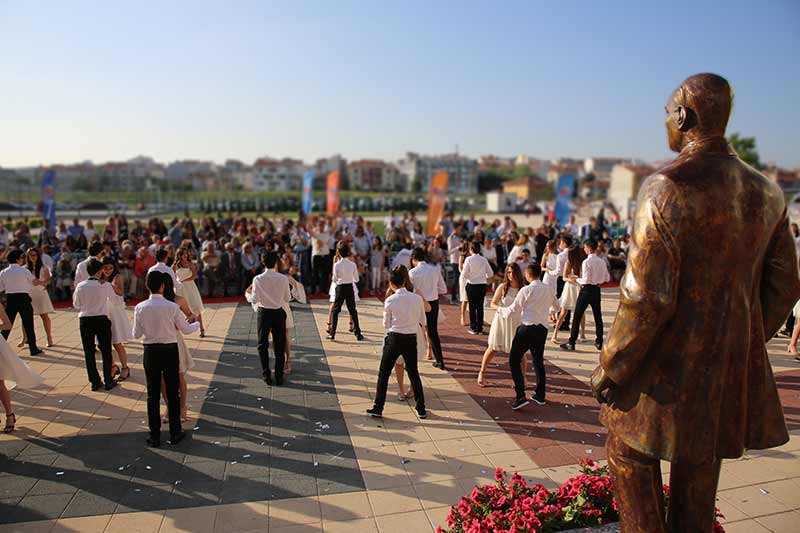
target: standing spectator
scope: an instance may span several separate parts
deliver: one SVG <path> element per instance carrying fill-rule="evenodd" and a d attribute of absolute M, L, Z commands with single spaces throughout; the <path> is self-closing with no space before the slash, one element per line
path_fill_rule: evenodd
<path fill-rule="evenodd" d="M 217 285 L 222 281 L 220 268 L 221 260 L 220 255 L 216 252 L 214 241 L 207 241 L 206 247 L 201 257 L 203 265 L 203 273 L 207 280 L 207 295 L 213 298 Z"/>
<path fill-rule="evenodd" d="M 243 291 L 251 284 L 254 277 L 258 274 L 259 266 L 259 259 L 250 242 L 246 242 L 243 247 L 241 254 L 241 263 L 243 272 L 242 279 L 241 290 Z"/>
<path fill-rule="evenodd" d="M 73 224 L 67 228 L 68 233 L 75 239 L 78 240 L 80 236 L 84 235 L 84 229 L 82 225 L 80 225 L 79 220 L 76 218 L 73 219 Z"/>
<path fill-rule="evenodd" d="M 136 279 L 137 296 L 143 293 L 146 281 L 145 277 L 150 268 L 156 264 L 155 257 L 151 255 L 147 246 L 142 246 L 140 248 L 134 264 L 134 275 Z"/>
<path fill-rule="evenodd" d="M 324 221 L 320 221 L 317 226 L 316 230 L 310 228 L 310 234 L 312 238 L 312 271 L 311 294 L 323 294 L 328 282 L 328 272 L 327 259 L 330 252 L 329 243 L 331 236 L 325 229 Z"/>
<path fill-rule="evenodd" d="M 241 283 L 241 268 L 240 257 L 232 243 L 225 244 L 225 251 L 221 254 L 220 261 L 220 267 L 223 289 L 223 296 L 227 297 L 229 284 L 238 288 Z"/>

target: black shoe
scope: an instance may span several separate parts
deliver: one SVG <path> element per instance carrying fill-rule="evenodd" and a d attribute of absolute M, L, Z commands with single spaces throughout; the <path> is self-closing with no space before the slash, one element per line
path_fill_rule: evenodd
<path fill-rule="evenodd" d="M 273 384 L 272 375 L 271 377 L 271 372 L 266 372 L 263 376 L 264 381 L 268 386 L 272 386 Z"/>
<path fill-rule="evenodd" d="M 366 338 L 361 334 L 357 334 L 356 336 L 356 340 L 358 341 L 362 341 Z"/>
<path fill-rule="evenodd" d="M 98 391 L 104 385 L 101 383 L 92 383 L 91 386 L 91 390 L 94 391 Z"/>
<path fill-rule="evenodd" d="M 327 340 L 335 340 L 335 335 L 331 334 L 328 334 L 326 337 Z"/>
<path fill-rule="evenodd" d="M 372 417 L 375 418 L 382 418 L 382 411 L 380 411 L 376 408 L 374 407 L 366 410 L 367 414 Z"/>
<path fill-rule="evenodd" d="M 532 395 L 531 398 L 531 400 L 539 405 L 545 405 L 545 401 L 543 398 L 541 399 L 536 396 L 537 395 Z"/>
<path fill-rule="evenodd" d="M 445 371 L 447 369 L 444 363 L 442 362 L 443 363 L 439 363 L 438 368 L 443 371 Z"/>
<path fill-rule="evenodd" d="M 561 344 L 560 347 L 562 350 L 571 351 L 575 351 L 575 345 L 570 343 L 563 343 L 565 344 Z"/>
<path fill-rule="evenodd" d="M 425 409 L 423 409 L 417 411 L 418 417 L 420 419 L 426 419 L 427 417 L 427 413 Z"/>
<path fill-rule="evenodd" d="M 284 382 L 284 380 L 283 376 L 280 376 L 276 375 L 275 378 L 275 382 L 276 386 L 283 386 Z"/>
<path fill-rule="evenodd" d="M 569 325 L 563 324 L 562 325 L 559 329 L 559 331 L 564 331 L 568 332 L 571 331 L 571 327 Z"/>
<path fill-rule="evenodd" d="M 116 387 L 117 385 L 118 384 L 114 381 L 110 381 L 112 382 L 109 382 L 104 385 L 104 389 L 107 391 L 109 391 Z"/>
<path fill-rule="evenodd" d="M 523 397 L 524 398 L 519 398 L 515 400 L 511 407 L 515 411 L 520 409 L 528 405 L 529 404 L 529 400 L 527 398 Z"/>
<path fill-rule="evenodd" d="M 596 346 L 597 350 L 602 350 L 603 345 L 602 341 L 596 341 L 595 344 L 595 348 Z"/>
<path fill-rule="evenodd" d="M 160 447 L 160 439 L 157 439 L 152 437 L 148 437 L 146 441 L 146 442 L 149 447 L 156 448 Z"/>
<path fill-rule="evenodd" d="M 186 437 L 186 432 L 184 431 L 180 431 L 180 432 L 174 435 L 170 436 L 170 438 L 168 442 L 168 444 L 172 445 L 176 445 Z"/>
<path fill-rule="evenodd" d="M 469 334 L 473 335 L 477 335 L 478 333 L 477 331 L 470 329 L 467 330 Z"/>
<path fill-rule="evenodd" d="M 432 363 L 432 367 L 437 368 L 442 368 L 442 364 L 437 361 L 435 361 Z"/>
<path fill-rule="evenodd" d="M 31 356 L 40 356 L 45 354 L 45 352 L 43 350 L 39 349 L 32 353 L 31 352 Z"/>

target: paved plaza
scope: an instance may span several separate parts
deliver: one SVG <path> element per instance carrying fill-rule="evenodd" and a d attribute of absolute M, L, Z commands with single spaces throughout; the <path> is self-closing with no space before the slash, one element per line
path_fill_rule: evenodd
<path fill-rule="evenodd" d="M 40 358 L 22 357 L 46 377 L 46 389 L 11 391 L 17 417 L 17 432 L 0 435 L 0 531 L 151 532 L 315 531 L 386 532 L 430 531 L 443 524 L 450 507 L 477 483 L 492 482 L 495 467 L 521 472 L 528 480 L 554 487 L 576 474 L 579 458 L 604 459 L 605 430 L 597 423 L 598 406 L 589 393 L 588 378 L 597 361 L 591 316 L 587 317 L 587 342 L 568 353 L 547 342 L 548 405 L 531 405 L 518 412 L 511 412 L 512 390 L 506 355 L 500 354 L 490 367 L 485 389 L 474 383 L 487 337 L 467 335 L 455 306 L 442 305 L 446 317 L 440 329 L 449 372 L 443 372 L 421 362 L 429 419 L 419 422 L 410 403 L 396 401 L 396 384 L 392 377 L 383 420 L 366 418 L 363 411 L 372 405 L 381 347 L 381 301 L 366 298 L 358 305 L 366 342 L 356 342 L 342 319 L 335 343 L 324 339 L 328 302 L 294 307 L 295 329 L 292 336 L 292 370 L 286 386 L 269 388 L 260 380 L 254 312 L 245 304 L 214 304 L 206 308 L 207 338 L 188 337 L 196 365 L 188 376 L 190 419 L 184 426 L 191 436 L 175 447 L 146 448 L 146 407 L 140 343 L 128 343 L 133 377 L 109 393 L 89 391 L 79 339 L 77 313 L 62 309 L 53 316 L 56 345 Z M 769 349 L 792 439 L 781 448 L 749 453 L 743 459 L 724 462 L 718 500 L 727 532 L 796 531 L 800 518 L 800 366 L 785 353 L 788 338 L 772 340 Z M 617 289 L 603 291 L 606 328 L 610 326 L 616 306 Z M 21 334 L 18 324 L 9 339 L 15 346 Z"/>

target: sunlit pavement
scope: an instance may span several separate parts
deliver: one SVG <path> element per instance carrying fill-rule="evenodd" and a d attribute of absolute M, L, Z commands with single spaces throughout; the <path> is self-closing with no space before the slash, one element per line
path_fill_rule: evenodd
<path fill-rule="evenodd" d="M 429 531 L 443 523 L 449 507 L 477 483 L 490 482 L 496 466 L 523 473 L 529 480 L 553 487 L 573 475 L 579 457 L 603 458 L 605 433 L 597 422 L 597 408 L 586 383 L 599 355 L 592 343 L 580 344 L 574 353 L 547 344 L 548 405 L 530 405 L 518 413 L 510 411 L 512 392 L 506 354 L 498 354 L 487 376 L 488 387 L 478 388 L 475 381 L 487 337 L 467 335 L 454 306 L 441 305 L 446 316 L 441 327 L 447 373 L 420 361 L 429 419 L 418 421 L 411 402 L 396 401 L 396 384 L 392 377 L 383 420 L 366 418 L 364 410 L 372 405 L 381 347 L 381 303 L 374 299 L 363 299 L 358 306 L 366 340 L 358 343 L 347 331 L 347 313 L 342 314 L 336 341 L 323 340 L 328 306 L 323 300 L 295 308 L 292 370 L 286 387 L 269 389 L 260 381 L 254 317 L 249 306 L 232 304 L 209 305 L 205 314 L 207 338 L 189 337 L 196 364 L 188 377 L 191 421 L 184 424 L 191 437 L 176 447 L 146 448 L 145 396 L 140 343 L 127 344 L 134 377 L 109 393 L 88 390 L 75 312 L 61 309 L 53 318 L 56 345 L 43 358 L 22 357 L 47 378 L 48 389 L 11 391 L 18 420 L 16 433 L 0 436 L 0 529 L 4 531 L 371 531 Z M 784 354 L 788 339 L 772 340 L 769 350 L 793 439 L 785 446 L 724 463 L 719 496 L 727 531 L 795 531 L 800 511 L 800 365 Z M 616 288 L 603 294 L 604 321 L 609 328 L 616 305 Z M 588 339 L 594 340 L 591 315 L 587 320 Z M 18 324 L 9 339 L 15 344 L 21 334 Z"/>

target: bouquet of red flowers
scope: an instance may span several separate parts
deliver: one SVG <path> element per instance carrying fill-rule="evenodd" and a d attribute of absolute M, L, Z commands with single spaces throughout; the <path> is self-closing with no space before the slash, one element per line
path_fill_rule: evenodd
<path fill-rule="evenodd" d="M 504 469 L 498 468 L 495 472 L 496 484 L 476 486 L 469 495 L 463 497 L 456 506 L 452 507 L 447 517 L 447 529 L 438 528 L 436 533 L 548 533 L 584 527 L 598 526 L 619 521 L 618 509 L 614 494 L 613 482 L 607 467 L 602 467 L 590 459 L 584 459 L 579 462 L 580 475 L 570 479 L 553 492 L 538 484 L 529 486 L 517 472 L 508 481 Z M 715 520 L 714 533 L 724 533 L 723 527 Z M 669 501 L 669 486 L 664 486 L 666 505 Z M 722 518 L 717 509 L 717 518 Z"/>

